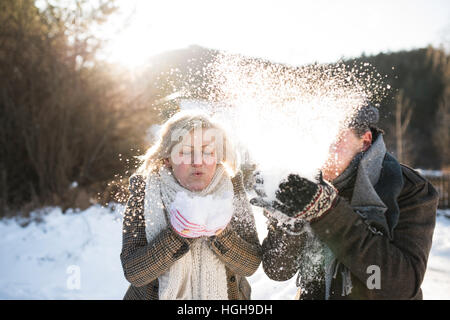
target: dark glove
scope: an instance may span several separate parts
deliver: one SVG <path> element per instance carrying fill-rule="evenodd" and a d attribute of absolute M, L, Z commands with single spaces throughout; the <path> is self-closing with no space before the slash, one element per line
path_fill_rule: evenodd
<path fill-rule="evenodd" d="M 271 212 L 278 211 L 285 215 L 288 220 L 299 218 L 310 221 L 319 217 L 333 207 L 334 203 L 337 198 L 337 191 L 333 186 L 322 179 L 321 174 L 319 178 L 319 183 L 315 183 L 294 174 L 290 174 L 287 179 L 280 184 L 278 189 L 275 194 L 277 200 L 269 201 L 266 198 L 260 191 L 262 185 L 255 182 L 255 190 L 259 197 L 251 199 L 250 203 L 264 208 Z"/>

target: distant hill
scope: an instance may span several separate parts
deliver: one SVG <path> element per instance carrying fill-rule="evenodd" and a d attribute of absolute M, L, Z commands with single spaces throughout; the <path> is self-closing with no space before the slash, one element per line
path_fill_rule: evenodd
<path fill-rule="evenodd" d="M 388 75 L 386 81 L 394 89 L 391 96 L 386 97 L 381 104 L 381 125 L 385 130 L 388 149 L 396 154 L 395 139 L 395 112 L 396 96 L 402 90 L 404 97 L 404 104 L 408 104 L 412 108 L 411 121 L 406 131 L 404 144 L 407 152 L 406 158 L 409 164 L 417 167 L 438 169 L 450 165 L 449 153 L 450 143 L 449 139 L 450 129 L 449 117 L 450 105 L 449 95 L 450 91 L 450 70 L 449 55 L 442 50 L 430 47 L 421 49 L 388 53 L 383 53 L 373 56 L 363 56 L 355 60 L 371 63 L 382 75 Z"/>
<path fill-rule="evenodd" d="M 449 105 L 442 106 L 450 88 L 449 77 L 449 55 L 442 50 L 429 47 L 415 50 L 389 53 L 383 53 L 373 56 L 363 56 L 359 58 L 344 61 L 345 64 L 368 62 L 376 68 L 381 75 L 387 75 L 386 83 L 392 87 L 391 94 L 384 98 L 380 106 L 381 114 L 380 127 L 386 131 L 386 142 L 389 151 L 396 154 L 395 117 L 395 107 L 399 92 L 403 93 L 404 110 L 410 105 L 412 109 L 411 119 L 403 137 L 403 161 L 415 167 L 438 169 L 449 164 L 448 151 L 443 150 L 442 141 L 437 141 L 436 136 L 437 130 L 448 131 L 448 115 L 443 122 L 437 111 L 441 105 L 441 111 L 448 114 Z M 212 62 L 219 52 L 198 46 L 191 46 L 187 48 L 166 52 L 154 57 L 150 61 L 149 67 L 143 70 L 143 77 L 147 90 L 146 98 L 153 102 L 178 91 L 190 91 L 194 97 L 207 99 L 208 93 L 201 89 L 206 87 L 209 80 L 203 69 L 208 63 Z"/>

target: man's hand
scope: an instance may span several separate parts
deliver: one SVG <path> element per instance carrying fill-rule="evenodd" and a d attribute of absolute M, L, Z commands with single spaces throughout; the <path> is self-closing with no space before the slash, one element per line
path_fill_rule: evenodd
<path fill-rule="evenodd" d="M 271 212 L 278 211 L 285 215 L 286 220 L 301 218 L 310 221 L 319 217 L 326 212 L 333 206 L 337 196 L 337 190 L 330 184 L 324 181 L 320 176 L 319 183 L 312 182 L 295 174 L 290 174 L 286 180 L 280 183 L 279 187 L 275 194 L 277 200 L 272 201 L 268 201 L 266 197 L 261 192 L 263 181 L 259 183 L 255 183 L 255 191 L 259 196 L 250 200 L 253 205 L 262 207 Z"/>

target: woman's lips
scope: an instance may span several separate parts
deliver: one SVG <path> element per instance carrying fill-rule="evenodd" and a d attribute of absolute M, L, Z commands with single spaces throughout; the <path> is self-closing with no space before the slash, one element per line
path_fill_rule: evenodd
<path fill-rule="evenodd" d="M 191 175 L 193 175 L 197 177 L 201 176 L 205 173 L 201 172 L 195 172 Z"/>

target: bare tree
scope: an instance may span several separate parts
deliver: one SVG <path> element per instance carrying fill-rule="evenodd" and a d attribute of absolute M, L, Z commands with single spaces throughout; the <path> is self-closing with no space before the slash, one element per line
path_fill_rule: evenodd
<path fill-rule="evenodd" d="M 106 0 L 97 1 L 98 7 L 89 8 L 87 0 L 78 1 L 75 9 L 53 6 L 54 1 L 47 1 L 45 10 L 37 8 L 34 0 L 0 1 L 0 204 L 0 216 L 8 209 L 16 209 L 27 203 L 31 205 L 69 205 L 78 192 L 89 190 L 94 184 L 105 183 L 133 163 L 127 160 L 135 154 L 130 148 L 140 146 L 140 120 L 129 104 L 134 104 L 127 94 L 127 86 L 124 77 L 117 76 L 109 65 L 94 60 L 96 50 L 101 41 L 90 41 L 90 25 L 99 23 L 111 12 L 114 1 Z M 124 159 L 125 164 L 119 159 L 119 155 Z"/>
<path fill-rule="evenodd" d="M 400 162 L 404 162 L 406 157 L 405 158 L 404 143 L 404 137 L 412 116 L 412 106 L 411 102 L 409 98 L 405 96 L 403 89 L 400 89 L 396 97 L 396 101 L 395 106 L 396 106 L 395 115 L 395 123 L 396 141 L 396 145 L 397 157 Z"/>
<path fill-rule="evenodd" d="M 434 132 L 433 139 L 436 146 L 439 150 L 441 157 L 441 169 L 450 170 L 450 63 L 448 59 L 445 68 L 445 90 L 442 98 L 439 103 L 439 107 L 436 114 L 436 128 Z"/>

